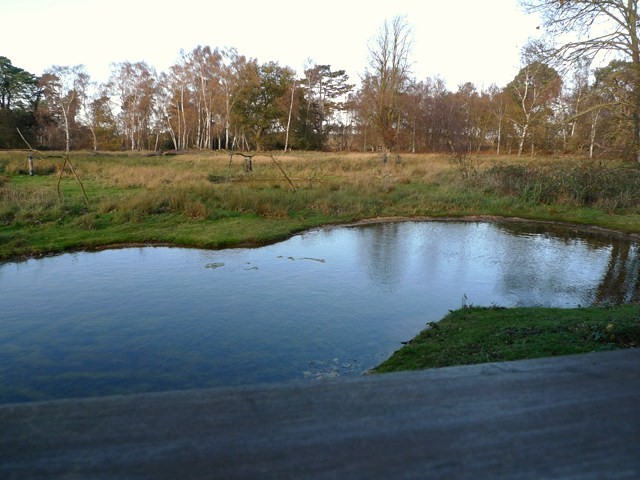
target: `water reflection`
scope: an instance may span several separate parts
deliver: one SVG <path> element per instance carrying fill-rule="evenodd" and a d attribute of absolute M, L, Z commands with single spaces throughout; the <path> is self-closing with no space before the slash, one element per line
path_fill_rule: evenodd
<path fill-rule="evenodd" d="M 542 305 L 563 307 L 636 301 L 640 298 L 638 245 L 625 239 L 538 225 L 453 222 L 401 222 L 346 228 L 325 228 L 299 235 L 285 242 L 263 248 L 210 251 L 169 248 L 140 248 L 74 254 L 0 265 L 0 402 L 231 385 L 359 374 L 379 363 L 427 325 L 466 302 L 478 305 Z"/>
<path fill-rule="evenodd" d="M 512 223 L 498 225 L 503 230 L 513 235 L 540 238 L 546 238 L 556 242 L 560 242 L 570 248 L 565 254 L 577 246 L 583 246 L 586 250 L 584 260 L 576 264 L 572 261 L 557 263 L 564 268 L 571 268 L 572 274 L 579 275 L 585 270 L 594 269 L 599 272 L 599 282 L 594 287 L 590 303 L 597 305 L 632 303 L 640 301 L 640 257 L 637 244 L 615 234 L 606 234 L 599 232 L 580 230 L 575 228 L 547 225 L 536 225 Z M 606 265 L 602 265 L 603 258 L 607 258 Z M 538 286 L 540 281 L 531 283 Z"/>
<path fill-rule="evenodd" d="M 614 241 L 610 250 L 610 255 L 605 274 L 597 289 L 594 303 L 601 304 L 615 304 L 636 302 L 640 301 L 640 264 L 637 245 L 631 245 L 628 243 L 620 241 Z"/>
<path fill-rule="evenodd" d="M 407 277 L 421 283 L 425 295 L 438 295 L 459 298 L 466 296 L 476 304 L 497 303 L 509 305 L 573 306 L 595 304 L 615 304 L 637 300 L 640 296 L 640 269 L 637 245 L 619 237 L 559 226 L 516 223 L 450 223 L 443 229 L 441 223 L 403 223 L 369 225 L 357 228 L 358 256 L 370 278 L 390 292 L 406 284 Z"/>
<path fill-rule="evenodd" d="M 403 235 L 401 223 L 386 223 L 382 224 L 361 226 L 355 229 L 358 255 L 370 277 L 374 282 L 388 291 L 395 291 L 406 269 L 405 263 L 409 257 L 407 250 L 407 237 Z"/>

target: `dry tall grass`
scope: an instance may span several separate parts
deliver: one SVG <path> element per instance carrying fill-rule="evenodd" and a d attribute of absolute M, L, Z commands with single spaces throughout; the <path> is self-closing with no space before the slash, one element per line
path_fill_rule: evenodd
<path fill-rule="evenodd" d="M 375 214 L 381 194 L 388 194 L 400 185 L 437 183 L 443 176 L 455 174 L 455 166 L 444 155 L 402 155 L 399 159 L 391 155 L 386 164 L 380 154 L 291 153 L 283 154 L 256 154 L 253 158 L 253 172 L 245 173 L 243 156 L 214 152 L 192 153 L 175 156 L 148 156 L 125 154 L 97 154 L 78 152 L 72 154 L 70 159 L 92 198 L 89 209 L 77 207 L 78 213 L 114 214 L 119 222 L 138 221 L 147 214 L 179 213 L 191 218 L 216 218 L 233 213 L 252 213 L 263 216 L 279 218 L 304 210 L 324 215 L 344 215 L 359 216 Z M 63 162 L 61 157 L 36 158 L 37 177 L 30 178 L 25 173 L 27 152 L 0 152 L 0 174 L 9 179 L 0 190 L 3 206 L 0 210 L 0 218 L 5 224 L 21 219 L 38 217 L 55 208 L 56 198 L 52 189 Z M 76 184 L 69 172 L 64 172 L 63 190 L 66 204 L 73 203 Z"/>
<path fill-rule="evenodd" d="M 141 221 L 145 216 L 171 213 L 197 219 L 215 219 L 232 215 L 248 213 L 271 218 L 281 218 L 308 213 L 341 218 L 355 218 L 383 214 L 430 214 L 436 204 L 442 210 L 451 210 L 454 206 L 477 201 L 484 191 L 526 202 L 550 203 L 563 201 L 560 195 L 543 197 L 538 193 L 550 190 L 547 183 L 562 178 L 566 186 L 570 177 L 575 188 L 584 190 L 596 185 L 615 197 L 615 185 L 596 183 L 576 185 L 582 179 L 593 179 L 584 173 L 584 161 L 579 171 L 574 160 L 547 158 L 540 159 L 486 156 L 455 156 L 440 154 L 390 155 L 384 164 L 382 154 L 362 153 L 347 154 L 308 152 L 257 154 L 253 157 L 253 171 L 245 174 L 243 157 L 220 152 L 196 152 L 174 156 L 146 156 L 138 154 L 96 154 L 85 152 L 73 152 L 71 159 L 91 198 L 90 207 L 82 205 L 75 179 L 66 171 L 63 177 L 64 202 L 60 205 L 55 194 L 55 185 L 63 160 L 61 156 L 36 159 L 37 177 L 29 177 L 26 170 L 28 152 L 0 152 L 0 222 L 5 224 L 42 221 L 67 215 L 111 215 L 116 223 Z M 633 208 L 629 201 L 635 193 L 626 181 L 624 208 Z M 553 167 L 555 175 L 529 174 L 533 167 L 547 171 Z M 582 173 L 571 177 L 558 175 L 565 165 L 568 171 Z M 515 171 L 519 183 L 513 188 Z M 580 199 L 574 194 L 570 199 L 574 203 Z M 618 177 L 599 175 L 604 179 Z M 468 197 L 475 191 L 475 200 Z M 592 198 L 584 193 L 584 200 Z"/>

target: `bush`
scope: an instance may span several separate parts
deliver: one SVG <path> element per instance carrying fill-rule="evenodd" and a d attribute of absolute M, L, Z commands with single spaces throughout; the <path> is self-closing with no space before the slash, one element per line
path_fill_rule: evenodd
<path fill-rule="evenodd" d="M 507 164 L 499 164 L 488 169 L 479 180 L 481 186 L 500 195 L 515 197 L 527 202 L 542 204 L 570 204 L 578 206 L 593 206 L 611 212 L 640 212 L 640 170 L 628 168 L 608 168 L 586 164 L 574 166 L 537 167 Z"/>

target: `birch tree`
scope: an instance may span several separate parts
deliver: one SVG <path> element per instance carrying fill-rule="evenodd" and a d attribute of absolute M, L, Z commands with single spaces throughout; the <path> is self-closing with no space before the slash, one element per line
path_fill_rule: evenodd
<path fill-rule="evenodd" d="M 222 61 L 220 81 L 222 90 L 224 109 L 222 113 L 224 126 L 224 148 L 227 150 L 231 149 L 230 136 L 231 138 L 232 118 L 235 104 L 237 100 L 242 86 L 241 75 L 248 62 L 245 56 L 239 55 L 234 48 L 222 50 Z"/>
<path fill-rule="evenodd" d="M 161 74 L 157 92 L 160 115 L 170 135 L 175 150 L 187 149 L 190 145 L 194 127 L 193 116 L 192 84 L 188 69 L 183 63 L 171 66 L 168 73 Z"/>
<path fill-rule="evenodd" d="M 125 141 L 131 150 L 140 150 L 145 148 L 145 140 L 148 140 L 153 113 L 155 107 L 157 84 L 155 69 L 144 62 L 133 63 L 129 62 L 121 62 L 113 65 L 110 83 L 112 93 L 119 103 L 121 128 L 125 136 Z"/>
<path fill-rule="evenodd" d="M 111 99 L 103 89 L 103 85 L 92 97 L 88 106 L 89 114 L 88 113 L 95 137 L 96 146 L 99 148 L 114 149 L 120 146 L 118 142 L 119 135 L 116 117 L 113 111 Z"/>
<path fill-rule="evenodd" d="M 98 87 L 95 82 L 92 82 L 88 73 L 83 69 L 77 73 L 77 80 L 75 83 L 79 98 L 80 107 L 79 112 L 79 117 L 81 121 L 89 130 L 91 134 L 93 150 L 98 151 L 97 123 L 92 106 L 93 102 L 99 98 Z"/>
<path fill-rule="evenodd" d="M 218 118 L 217 110 L 222 98 L 221 79 L 221 68 L 222 56 L 218 49 L 212 49 L 207 46 L 198 46 L 191 52 L 183 57 L 184 71 L 186 75 L 187 87 L 191 92 L 193 114 L 191 119 L 196 123 L 191 127 L 195 134 L 194 143 L 197 148 L 211 148 L 213 144 L 213 130 L 214 124 Z"/>
<path fill-rule="evenodd" d="M 82 97 L 84 90 L 82 85 L 84 80 L 87 76 L 82 65 L 74 66 L 53 66 L 46 71 L 42 78 L 42 84 L 44 95 L 51 108 L 60 118 L 65 140 L 65 151 L 69 153 L 71 145 L 71 126 L 75 124 L 76 116 L 83 101 Z"/>
<path fill-rule="evenodd" d="M 487 94 L 489 98 L 490 111 L 492 116 L 495 121 L 493 130 L 494 134 L 493 136 L 496 148 L 496 155 L 500 155 L 503 138 L 503 127 L 507 109 L 507 103 L 504 91 L 499 88 L 496 84 L 492 84 L 487 91 Z"/>
<path fill-rule="evenodd" d="M 507 85 L 507 89 L 511 94 L 515 104 L 514 114 L 511 119 L 519 134 L 518 157 L 522 154 L 525 141 L 535 122 L 544 121 L 548 119 L 549 108 L 550 102 L 557 98 L 560 94 L 562 82 L 557 72 L 552 68 L 534 57 L 525 54 L 523 61 L 528 63 L 518 73 L 512 82 Z M 534 143 L 532 140 L 532 149 Z"/>

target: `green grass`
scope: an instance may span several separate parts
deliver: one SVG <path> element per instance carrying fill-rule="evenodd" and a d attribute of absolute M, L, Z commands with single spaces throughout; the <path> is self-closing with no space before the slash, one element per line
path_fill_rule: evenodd
<path fill-rule="evenodd" d="M 636 347 L 640 344 L 640 307 L 636 305 L 623 305 L 612 307 L 594 307 L 567 309 L 551 308 L 483 308 L 471 307 L 453 311 L 440 321 L 432 323 L 411 341 L 373 371 L 377 373 L 527 359 Z"/>

